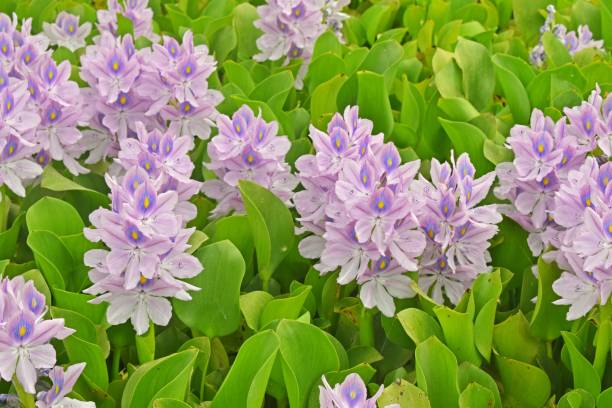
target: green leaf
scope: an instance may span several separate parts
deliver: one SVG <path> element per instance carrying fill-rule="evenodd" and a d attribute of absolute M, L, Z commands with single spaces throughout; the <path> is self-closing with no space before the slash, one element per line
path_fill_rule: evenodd
<path fill-rule="evenodd" d="M 547 59 L 552 66 L 561 66 L 572 62 L 572 58 L 568 50 L 555 35 L 551 32 L 544 32 L 542 39 Z"/>
<path fill-rule="evenodd" d="M 582 389 L 575 389 L 570 391 L 561 397 L 557 406 L 559 408 L 595 408 L 596 404 L 596 400 L 590 393 Z"/>
<path fill-rule="evenodd" d="M 59 238 L 51 232 L 42 230 L 37 230 L 31 232 L 28 236 L 27 243 L 34 255 L 37 264 L 50 286 L 62 289 L 66 289 L 66 282 L 71 282 L 71 275 L 73 260 L 68 250 Z"/>
<path fill-rule="evenodd" d="M 570 369 L 572 373 L 575 388 L 581 388 L 587 391 L 595 398 L 599 396 L 601 389 L 601 380 L 599 375 L 593 366 L 581 353 L 574 342 L 571 334 L 566 332 L 561 332 L 561 333 L 570 356 L 571 365 Z"/>
<path fill-rule="evenodd" d="M 559 298 L 552 288 L 553 282 L 559 278 L 561 271 L 554 263 L 548 264 L 540 257 L 538 260 L 538 293 L 536 306 L 530 324 L 532 334 L 545 340 L 552 340 L 560 336 L 562 330 L 569 325 L 566 319 L 566 314 L 569 306 L 556 305 L 552 303 Z"/>
<path fill-rule="evenodd" d="M 499 390 L 496 381 L 486 372 L 474 365 L 468 362 L 464 362 L 459 366 L 457 374 L 457 384 L 461 392 L 469 386 L 469 384 L 476 383 L 490 390 L 493 394 L 495 402 L 494 407 L 497 408 L 502 408 L 502 404 Z"/>
<path fill-rule="evenodd" d="M 456 157 L 462 153 L 467 152 L 478 172 L 482 174 L 493 170 L 492 163 L 487 160 L 484 156 L 483 149 L 486 136 L 479 128 L 471 124 L 464 122 L 457 122 L 440 118 L 438 119 L 453 145 Z"/>
<path fill-rule="evenodd" d="M 443 339 L 442 329 L 436 320 L 430 315 L 422 310 L 414 308 L 411 308 L 400 311 L 397 316 L 403 328 L 413 341 L 417 345 L 432 336 Z"/>
<path fill-rule="evenodd" d="M 22 213 L 14 220 L 11 226 L 7 230 L 0 233 L 0 259 L 8 259 L 12 258 L 15 254 L 17 247 L 17 243 L 21 229 L 21 227 L 26 217 Z M 3 197 L 3 202 L 7 200 Z"/>
<path fill-rule="evenodd" d="M 212 352 L 211 340 L 207 337 L 196 337 L 188 340 L 182 344 L 178 351 L 193 349 L 198 350 L 198 355 L 195 363 L 195 367 L 199 368 L 203 374 L 206 374 Z"/>
<path fill-rule="evenodd" d="M 234 17 L 233 22 L 237 38 L 237 51 L 238 59 L 249 59 L 259 51 L 257 46 L 256 41 L 260 34 L 260 30 L 253 26 L 253 22 L 259 18 L 257 11 L 255 6 L 247 3 L 242 3 L 235 6 L 233 12 Z"/>
<path fill-rule="evenodd" d="M 131 20 L 120 13 L 117 13 L 116 16 L 117 17 L 118 33 L 119 36 L 123 36 L 128 34 L 134 37 L 134 31 L 133 24 L 132 20 Z"/>
<path fill-rule="evenodd" d="M 544 371 L 539 368 L 523 362 L 500 356 L 496 358 L 496 363 L 501 380 L 504 387 L 504 406 L 514 407 L 535 408 L 541 408 L 545 403 L 550 395 L 551 385 L 549 378 Z"/>
<path fill-rule="evenodd" d="M 126 384 L 121 403 L 122 408 L 137 407 L 151 407 L 154 400 L 158 398 L 171 398 L 183 400 L 186 394 L 193 369 L 198 354 L 197 350 L 190 349 L 144 364 L 138 368 L 130 376 Z"/>
<path fill-rule="evenodd" d="M 293 296 L 277 298 L 267 302 L 263 308 L 260 319 L 259 326 L 263 328 L 269 323 L 275 320 L 284 319 L 296 319 L 299 315 L 307 298 L 311 291 L 311 286 L 305 286 L 299 293 Z"/>
<path fill-rule="evenodd" d="M 277 331 L 280 341 L 280 349 L 282 357 L 282 371 L 290 406 L 299 408 L 305 406 L 311 391 L 321 380 L 321 376 L 327 372 L 339 370 L 341 367 L 336 348 L 325 332 L 315 326 L 293 320 L 284 320 L 279 323 Z"/>
<path fill-rule="evenodd" d="M 459 38 L 455 51 L 455 59 L 463 74 L 463 89 L 468 100 L 480 111 L 484 110 L 491 102 L 495 86 L 495 80 L 493 64 L 488 50 L 482 44 L 461 38 Z"/>
<path fill-rule="evenodd" d="M 48 231 L 52 232 L 59 237 L 81 233 L 84 227 L 83 221 L 74 207 L 64 201 L 50 197 L 44 197 L 31 206 L 26 213 L 26 222 L 30 232 L 40 230 Z"/>
<path fill-rule="evenodd" d="M 474 341 L 477 349 L 487 362 L 489 362 L 490 358 L 493 339 L 493 329 L 497 307 L 497 299 L 490 299 L 477 314 L 474 324 Z"/>
<path fill-rule="evenodd" d="M 493 60 L 496 78 L 500 85 L 506 98 L 513 116 L 514 122 L 523 124 L 527 124 L 529 121 L 531 113 L 531 109 L 528 95 L 524 85 L 521 82 L 514 73 L 507 69 L 501 64 L 498 61 L 497 56 L 493 56 Z"/>
<path fill-rule="evenodd" d="M 612 386 L 601 393 L 597 399 L 597 408 L 606 408 L 612 406 Z"/>
<path fill-rule="evenodd" d="M 314 125 L 319 128 L 323 128 L 334 112 L 338 111 L 337 102 L 338 94 L 343 84 L 347 81 L 347 76 L 343 74 L 338 74 L 327 81 L 318 85 L 311 94 L 311 117 Z"/>
<path fill-rule="evenodd" d="M 540 28 L 544 22 L 544 17 L 539 12 L 539 10 L 544 10 L 550 2 L 549 0 L 512 0 L 512 5 L 514 17 L 518 30 L 523 34 L 525 39 L 529 43 L 535 42 L 537 36 Z"/>
<path fill-rule="evenodd" d="M 475 346 L 474 339 L 474 326 L 472 322 L 473 314 L 465 313 L 461 313 L 444 306 L 433 308 L 442 328 L 446 340 L 446 344 L 454 353 L 458 357 L 459 361 L 469 361 L 476 365 L 480 365 L 481 361 Z"/>
<path fill-rule="evenodd" d="M 173 298 L 173 303 L 176 314 L 188 327 L 198 330 L 210 337 L 227 335 L 235 331 L 240 326 L 240 313 L 239 302 L 240 288 L 245 269 L 244 261 L 238 249 L 230 241 L 222 241 L 205 246 L 199 250 L 195 254 L 205 268 L 198 276 L 185 281 L 202 289 L 191 293 L 192 301 L 181 301 Z"/>
<path fill-rule="evenodd" d="M 248 70 L 242 65 L 230 60 L 224 62 L 223 67 L 226 77 L 229 81 L 235 84 L 244 92 L 245 96 L 251 93 L 255 86 L 254 82 Z"/>
<path fill-rule="evenodd" d="M 395 382 L 384 389 L 377 402 L 378 402 L 379 407 L 385 407 L 392 404 L 399 404 L 400 407 L 421 408 L 430 408 L 430 404 L 426 393 L 419 388 L 403 379 L 399 383 Z"/>
<path fill-rule="evenodd" d="M 152 406 L 154 408 L 187 408 L 191 407 L 190 405 L 182 401 L 176 399 L 168 398 L 161 398 L 154 400 Z"/>
<path fill-rule="evenodd" d="M 495 325 L 493 335 L 493 341 L 495 349 L 500 355 L 528 363 L 534 362 L 540 348 L 540 344 L 537 339 L 532 336 L 529 329 L 529 324 L 522 312 L 518 311 L 499 324 Z"/>
<path fill-rule="evenodd" d="M 452 120 L 467 122 L 479 116 L 481 114 L 472 105 L 470 102 L 463 98 L 457 97 L 452 97 L 448 98 L 442 98 L 438 100 L 438 107 Z"/>
<path fill-rule="evenodd" d="M 456 383 L 457 371 L 457 361 L 453 353 L 436 337 L 431 337 L 426 340 L 418 344 L 415 353 L 416 371 L 417 385 L 428 394 L 432 408 L 454 408 L 458 407 L 459 394 Z"/>
<path fill-rule="evenodd" d="M 361 71 L 357 73 L 358 83 L 358 103 L 360 116 L 371 119 L 374 123 L 374 132 L 381 132 L 386 135 L 390 135 L 393 128 L 393 116 L 385 83 L 384 76 L 373 72 L 365 71 Z"/>
<path fill-rule="evenodd" d="M 294 228 L 293 219 L 288 209 L 281 200 L 268 190 L 253 182 L 242 180 L 240 184 L 240 190 L 245 207 L 257 255 L 258 270 L 261 278 L 264 282 L 268 281 L 279 264 L 286 256 L 294 241 Z"/>
<path fill-rule="evenodd" d="M 210 407 L 239 407 L 256 408 L 261 407 L 265 395 L 268 382 L 279 348 L 279 339 L 275 332 L 266 330 L 249 338 L 243 343 L 231 368 L 213 401 Z"/>
<path fill-rule="evenodd" d="M 495 399 L 493 393 L 489 389 L 484 387 L 477 383 L 470 383 L 467 387 L 461 394 L 459 400 L 459 406 L 462 408 L 487 408 L 492 407 L 495 403 Z"/>
<path fill-rule="evenodd" d="M 253 291 L 241 295 L 239 301 L 241 310 L 247 324 L 247 326 L 253 330 L 258 330 L 260 326 L 261 315 L 265 307 L 274 297 L 267 292 L 263 291 Z"/>
<path fill-rule="evenodd" d="M 399 2 L 396 0 L 384 0 L 370 7 L 361 15 L 361 22 L 366 29 L 368 42 L 373 45 L 375 43 L 377 34 L 387 30 L 390 26 L 397 10 L 399 6 Z"/>
<path fill-rule="evenodd" d="M 153 323 L 151 322 L 148 330 L 144 334 L 135 336 L 135 341 L 138 360 L 141 364 L 149 362 L 154 360 L 155 356 L 155 345 L 156 347 L 155 329 Z"/>

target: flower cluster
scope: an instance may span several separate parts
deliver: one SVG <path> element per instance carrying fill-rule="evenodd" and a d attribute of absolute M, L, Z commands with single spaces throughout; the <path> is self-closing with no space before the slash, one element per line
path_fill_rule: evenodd
<path fill-rule="evenodd" d="M 118 32 L 118 20 L 117 15 L 121 15 L 132 21 L 135 38 L 143 37 L 153 42 L 159 41 L 159 36 L 153 32 L 152 26 L 153 14 L 152 9 L 148 7 L 149 0 L 125 0 L 123 4 L 116 0 L 108 0 L 107 9 L 101 9 L 97 11 L 98 29 L 101 32 L 109 32 L 114 35 Z"/>
<path fill-rule="evenodd" d="M 376 402 L 384 390 L 384 386 L 381 386 L 374 396 L 368 399 L 366 386 L 361 378 L 358 374 L 353 373 L 348 375 L 341 384 L 336 384 L 332 389 L 324 375 L 322 379 L 324 386 L 319 386 L 319 399 L 321 408 L 348 408 L 352 407 L 369 408 L 376 408 Z M 385 405 L 385 408 L 400 408 L 399 404 Z"/>
<path fill-rule="evenodd" d="M 215 218 L 227 214 L 232 211 L 244 212 L 244 208 L 238 187 L 239 180 L 243 179 L 253 181 L 270 190 L 288 204 L 298 181 L 291 173 L 289 165 L 285 161 L 285 156 L 292 145 L 286 136 L 277 136 L 278 124 L 274 121 L 269 123 L 263 120 L 260 115 L 256 117 L 250 107 L 244 105 L 230 117 L 223 115 L 219 115 L 217 125 L 219 132 L 208 144 L 208 154 L 212 162 L 204 165 L 216 174 L 217 179 L 204 181 L 202 191 L 208 196 L 218 201 L 217 207 L 211 212 L 211 216 Z"/>
<path fill-rule="evenodd" d="M 78 85 L 69 79 L 71 72 L 71 65 L 66 60 L 58 65 L 51 57 L 47 38 L 43 35 L 31 35 L 31 20 L 25 20 L 18 31 L 16 15 L 12 21 L 6 14 L 0 14 L 0 98 L 2 105 L 0 113 L 0 184 L 6 184 L 12 191 L 21 196 L 26 195 L 22 181 L 32 179 L 41 174 L 42 168 L 50 159 L 63 161 L 68 170 L 74 174 L 87 172 L 76 160 L 83 152 L 80 142 L 82 135 L 76 126 L 87 120 L 82 114 L 82 96 Z"/>
<path fill-rule="evenodd" d="M 86 39 L 89 35 L 92 27 L 91 23 L 87 22 L 80 26 L 79 23 L 80 17 L 64 12 L 60 12 L 57 17 L 55 23 L 43 22 L 43 31 L 52 45 L 62 46 L 73 52 L 86 46 Z"/>
<path fill-rule="evenodd" d="M 428 291 L 436 302 L 443 303 L 443 292 L 453 304 L 457 304 L 477 275 L 489 271 L 488 264 L 491 260 L 488 250 L 490 240 L 498 231 L 496 224 L 503 220 L 495 205 L 477 205 L 486 197 L 495 178 L 494 171 L 479 178 L 475 178 L 475 169 L 466 153 L 460 155 L 452 167 L 447 163 L 440 164 L 436 159 L 432 160 L 430 172 L 431 182 L 422 177 L 413 183 L 412 189 L 424 203 L 416 212 L 419 223 L 427 238 L 427 244 L 420 264 L 419 285 L 423 290 Z"/>
<path fill-rule="evenodd" d="M 296 81 L 296 86 L 300 88 L 317 39 L 328 27 L 342 40 L 342 23 L 348 16 L 340 11 L 350 2 L 347 0 L 267 0 L 266 4 L 256 7 L 260 18 L 253 24 L 264 33 L 257 40 L 257 46 L 261 52 L 253 57 L 256 61 L 275 60 L 285 58 L 285 65 L 292 59 L 302 58 L 304 63 Z"/>
<path fill-rule="evenodd" d="M 419 168 L 419 161 L 401 164 L 400 154 L 392 143 L 384 144 L 382 134 L 372 135 L 372 122 L 358 117 L 358 107 L 347 107 L 343 116 L 339 114 L 334 115 L 325 133 L 311 126 L 310 135 L 316 151 L 316 155 L 303 155 L 296 163 L 304 190 L 295 194 L 294 201 L 302 228 L 298 231 L 315 233 L 300 242 L 299 248 L 302 255 L 308 258 L 320 258 L 320 262 L 314 267 L 323 274 L 340 268 L 338 283 L 347 284 L 356 279 L 361 285 L 360 296 L 365 306 L 370 308 L 376 306 L 386 315 L 393 315 L 395 308 L 392 298 L 405 298 L 415 295 L 410 286 L 411 280 L 403 272 L 418 270 L 417 258 L 425 247 L 425 237 L 419 226 L 414 212 L 419 199 L 410 190 L 410 185 Z"/>
<path fill-rule="evenodd" d="M 503 213 L 513 219 L 529 232 L 528 244 L 534 256 L 544 253 L 544 259 L 555 260 L 566 272 L 552 287 L 562 298 L 559 303 L 572 305 L 567 318 L 574 319 L 586 314 L 596 303 L 605 303 L 610 295 L 609 269 L 612 264 L 612 232 L 606 229 L 609 224 L 612 192 L 608 182 L 612 175 L 609 162 L 612 132 L 611 121 L 612 95 L 604 101 L 598 88 L 580 106 L 565 110 L 566 115 L 555 123 L 538 110 L 533 110 L 530 127 L 518 125 L 511 130 L 511 135 L 507 140 L 515 155 L 514 161 L 497 165 L 497 169 L 500 185 L 494 190 L 497 197 L 511 201 L 511 205 L 500 206 Z M 606 164 L 599 165 L 596 158 L 588 155 L 603 154 L 600 160 Z M 590 290 L 589 297 L 583 293 Z"/>
<path fill-rule="evenodd" d="M 539 67 L 543 65 L 546 59 L 546 54 L 543 43 L 543 35 L 547 32 L 552 32 L 567 49 L 571 56 L 582 50 L 592 48 L 604 52 L 603 44 L 603 40 L 594 40 L 591 31 L 587 25 L 579 25 L 577 32 L 568 30 L 563 24 L 554 24 L 554 18 L 556 11 L 553 5 L 547 5 L 547 15 L 546 19 L 540 30 L 540 36 L 538 44 L 531 51 L 529 57 L 532 64 Z"/>
<path fill-rule="evenodd" d="M 120 142 L 136 132 L 136 122 L 146 123 L 147 128 L 170 129 L 174 135 L 207 138 L 210 133 L 210 127 L 217 114 L 215 107 L 221 102 L 222 96 L 220 92 L 208 88 L 207 79 L 215 69 L 216 63 L 205 45 L 194 46 L 192 33 L 188 31 L 184 35 L 182 44 L 169 37 L 164 37 L 164 46 L 155 44 L 150 48 L 136 50 L 131 35 L 116 38 L 109 32 L 103 32 L 97 43 L 88 47 L 81 59 L 82 66 L 81 75 L 91 88 L 88 92 L 89 108 L 92 118 L 89 124 L 90 130 L 85 133 L 86 139 L 84 143 L 91 152 L 86 162 L 92 163 L 117 154 Z"/>
<path fill-rule="evenodd" d="M 64 370 L 59 367 L 54 367 L 56 363 L 56 353 L 54 347 L 49 342 L 53 339 L 64 339 L 75 331 L 65 327 L 63 319 L 44 319 L 47 312 L 46 299 L 35 287 L 32 281 L 25 281 L 20 275 L 11 280 L 7 278 L 0 280 L 0 377 L 4 380 L 10 382 L 15 378 L 23 388 L 26 393 L 35 394 L 36 390 L 35 386 L 41 372 L 51 369 L 50 376 L 54 383 L 50 390 L 39 394 L 37 406 L 41 408 L 56 406 L 61 402 L 66 403 L 72 401 L 75 406 L 95 406 L 85 403 L 65 398 L 85 367 L 84 363 L 78 364 L 68 368 L 66 380 L 61 382 L 56 380 L 63 376 Z M 6 395 L 7 400 L 11 399 Z"/>
<path fill-rule="evenodd" d="M 187 221 L 195 217 L 196 207 L 188 201 L 200 189 L 200 183 L 189 179 L 194 167 L 187 153 L 193 146 L 191 138 L 176 135 L 171 132 L 162 134 L 158 129 L 148 133 L 143 123 L 137 123 L 137 138 L 122 139 L 118 160 L 125 170 L 119 178 L 113 178 L 107 174 L 106 180 L 111 190 L 112 209 L 97 209 L 89 216 L 94 229 L 85 229 L 86 237 L 95 242 L 102 241 L 108 249 L 92 249 L 85 254 L 85 264 L 92 268 L 88 274 L 94 284 L 84 292 L 99 295 L 92 303 L 109 302 L 107 321 L 113 325 L 120 324 L 130 319 L 139 336 L 148 330 L 150 320 L 158 325 L 167 325 L 172 315 L 171 305 L 167 298 L 174 297 L 183 300 L 192 299 L 186 291 L 199 289 L 180 280 L 195 276 L 201 272 L 202 266 L 195 257 L 186 252 L 190 248 L 188 241 L 195 228 L 185 228 Z"/>

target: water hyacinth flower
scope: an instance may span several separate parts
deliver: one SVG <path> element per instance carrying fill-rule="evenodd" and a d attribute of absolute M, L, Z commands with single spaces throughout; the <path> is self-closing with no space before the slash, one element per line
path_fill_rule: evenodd
<path fill-rule="evenodd" d="M 65 327 L 63 319 L 44 319 L 47 309 L 44 296 L 36 289 L 31 281 L 26 282 L 19 276 L 11 280 L 5 278 L 0 281 L 0 377 L 6 381 L 12 382 L 14 375 L 27 393 L 35 394 L 35 385 L 38 377 L 37 369 L 50 369 L 55 365 L 56 359 L 55 348 L 49 343 L 53 339 L 64 339 L 75 331 Z"/>
<path fill-rule="evenodd" d="M 137 334 L 142 335 L 147 331 L 151 322 L 158 325 L 167 325 L 172 315 L 172 308 L 168 298 L 191 299 L 187 291 L 199 289 L 180 280 L 193 277 L 202 272 L 202 266 L 196 257 L 186 253 L 190 246 L 187 241 L 196 229 L 186 227 L 187 221 L 195 217 L 196 211 L 193 204 L 187 201 L 200 189 L 200 184 L 190 179 L 193 166 L 187 153 L 194 145 L 190 137 L 178 137 L 168 132 L 163 134 L 157 130 L 147 131 L 144 124 L 140 122 L 136 125 L 138 138 L 121 139 L 118 163 L 123 167 L 119 175 L 114 177 L 107 174 L 106 181 L 111 191 L 111 209 L 101 208 L 90 214 L 91 228 L 85 228 L 85 236 L 92 241 L 104 243 L 107 249 L 92 249 L 85 254 L 84 263 L 90 267 L 89 277 L 93 285 L 84 291 L 97 296 L 91 303 L 108 302 L 107 321 L 112 325 L 120 324 L 130 320 Z"/>
<path fill-rule="evenodd" d="M 255 27 L 259 28 L 263 33 L 256 41 L 258 47 L 261 52 L 253 57 L 256 61 L 277 60 L 284 58 L 284 65 L 291 60 L 300 58 L 304 61 L 296 79 L 296 87 L 300 89 L 317 39 L 329 27 L 342 41 L 342 23 L 348 16 L 340 11 L 349 2 L 345 0 L 303 0 L 298 2 L 289 0 L 268 0 L 265 4 L 257 7 L 259 19 L 254 22 Z"/>
<path fill-rule="evenodd" d="M 605 52 L 603 40 L 594 40 L 591 31 L 587 25 L 580 25 L 577 31 L 568 31 L 567 27 L 562 24 L 554 24 L 554 19 L 556 11 L 555 6 L 551 4 L 546 7 L 547 15 L 546 19 L 540 30 L 540 35 L 538 43 L 531 51 L 529 57 L 531 63 L 539 68 L 546 62 L 546 54 L 543 42 L 543 35 L 547 32 L 552 32 L 557 39 L 566 47 L 570 55 L 575 55 L 576 53 L 585 49 L 594 49 L 601 52 Z"/>
<path fill-rule="evenodd" d="M 48 375 L 52 382 L 51 387 L 48 391 L 41 392 L 37 395 L 36 408 L 70 408 L 95 408 L 95 403 L 76 400 L 71 398 L 66 397 L 72 390 L 77 380 L 82 373 L 85 367 L 85 363 L 80 363 L 70 366 L 66 370 L 57 366 L 50 370 Z"/>
<path fill-rule="evenodd" d="M 101 9 L 97 11 L 97 27 L 100 32 L 108 32 L 116 36 L 118 29 L 118 20 L 117 15 L 119 14 L 131 20 L 133 24 L 135 38 L 142 37 L 146 38 L 153 42 L 159 41 L 159 35 L 153 32 L 152 27 L 153 13 L 152 9 L 148 6 L 149 0 L 126 0 L 121 2 L 118 0 L 108 0 L 107 5 L 107 9 Z"/>
<path fill-rule="evenodd" d="M 358 374 L 352 373 L 346 377 L 342 383 L 336 385 L 332 388 L 324 375 L 322 378 L 323 386 L 319 386 L 319 399 L 321 408 L 350 408 L 354 407 L 367 408 L 376 408 L 376 402 L 384 390 L 384 386 L 381 386 L 374 396 L 368 399 L 366 386 L 361 378 Z M 385 408 L 399 408 L 399 404 L 386 405 Z"/>
<path fill-rule="evenodd" d="M 343 115 L 337 114 L 332 118 L 325 133 L 311 126 L 310 135 L 317 153 L 300 157 L 296 163 L 304 190 L 296 193 L 293 199 L 301 225 L 298 232 L 313 232 L 299 243 L 300 254 L 309 258 L 320 258 L 315 268 L 323 274 L 340 269 L 338 283 L 347 284 L 355 280 L 361 285 L 360 297 L 367 308 L 378 307 L 386 316 L 392 316 L 395 309 L 393 299 L 414 296 L 409 278 L 403 273 L 418 270 L 418 259 L 425 247 L 425 237 L 419 226 L 416 213 L 421 204 L 410 188 L 419 167 L 419 161 L 401 164 L 399 153 L 392 143 L 383 144 L 383 135 L 372 135 L 372 122 L 358 117 L 358 107 L 347 107 Z"/>
<path fill-rule="evenodd" d="M 44 33 L 50 41 L 51 45 L 56 45 L 64 47 L 73 52 L 86 46 L 86 39 L 90 34 L 92 26 L 89 22 L 79 25 L 80 17 L 66 12 L 60 12 L 57 17 L 55 23 L 51 23 L 43 22 L 43 29 Z"/>
<path fill-rule="evenodd" d="M 478 274 L 489 271 L 490 256 L 488 252 L 490 238 L 494 237 L 498 230 L 497 225 L 502 219 L 495 205 L 479 205 L 488 193 L 496 175 L 492 172 L 476 179 L 475 169 L 467 154 L 463 152 L 451 165 L 432 159 L 430 172 L 431 182 L 421 176 L 411 187 L 424 204 L 417 210 L 416 216 L 426 237 L 426 246 L 421 262 L 419 285 L 424 291 L 430 291 L 432 297 L 436 302 L 443 303 L 444 294 L 452 303 L 456 304 Z"/>
<path fill-rule="evenodd" d="M 237 183 L 241 180 L 251 180 L 270 190 L 288 204 L 298 180 L 291 174 L 289 166 L 285 161 L 285 156 L 289 150 L 291 145 L 287 137 L 277 135 L 279 125 L 275 122 L 267 122 L 262 119 L 261 114 L 256 117 L 250 107 L 244 105 L 230 117 L 220 114 L 216 122 L 220 133 L 212 138 L 208 146 L 208 154 L 212 162 L 204 164 L 217 175 L 217 179 L 208 180 L 203 183 L 202 190 L 207 196 L 217 200 L 217 207 L 210 213 L 213 218 L 219 217 L 232 211 L 243 212 L 244 208 Z"/>

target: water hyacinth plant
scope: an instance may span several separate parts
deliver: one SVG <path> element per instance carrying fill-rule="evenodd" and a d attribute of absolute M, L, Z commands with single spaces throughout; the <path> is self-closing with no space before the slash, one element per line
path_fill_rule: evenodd
<path fill-rule="evenodd" d="M 495 408 L 612 408 L 612 131 L 612 7 L 605 1 L 499 0 L 495 1 L 201 0 L 9 0 L 0 2 L 0 407 L 74 407 Z"/>

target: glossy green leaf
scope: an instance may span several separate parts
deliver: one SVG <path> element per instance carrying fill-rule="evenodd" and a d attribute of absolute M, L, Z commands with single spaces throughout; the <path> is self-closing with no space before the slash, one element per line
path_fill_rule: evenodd
<path fill-rule="evenodd" d="M 493 64 L 488 50 L 482 44 L 461 38 L 459 38 L 455 51 L 455 59 L 463 74 L 463 90 L 468 100 L 473 104 L 475 108 L 482 111 L 490 104 L 495 86 L 495 78 Z"/>
<path fill-rule="evenodd" d="M 528 95 L 525 87 L 513 72 L 512 72 L 499 63 L 494 55 L 493 60 L 496 78 L 499 83 L 500 84 L 513 116 L 514 121 L 517 123 L 527 124 L 529 121 L 531 113 L 531 109 Z"/>
<path fill-rule="evenodd" d="M 541 369 L 523 362 L 500 356 L 496 358 L 496 364 L 504 389 L 504 406 L 514 407 L 537 408 L 541 408 L 548 399 L 551 388 L 551 384 L 549 379 L 545 372 Z"/>
<path fill-rule="evenodd" d="M 459 398 L 459 406 L 462 408 L 486 408 L 493 407 L 495 403 L 494 395 L 488 388 L 484 387 L 477 383 L 470 383 L 467 387 L 461 394 Z"/>
<path fill-rule="evenodd" d="M 439 121 L 444 129 L 454 147 L 455 156 L 465 152 L 469 154 L 472 161 L 477 170 L 481 174 L 493 170 L 492 163 L 487 160 L 484 156 L 483 149 L 486 136 L 479 128 L 466 122 L 457 122 L 439 118 Z"/>
<path fill-rule="evenodd" d="M 436 337 L 431 337 L 426 340 L 418 344 L 415 351 L 416 371 L 417 385 L 428 394 L 432 408 L 453 408 L 458 407 L 459 394 L 456 383 L 457 369 L 457 361 L 455 355 Z"/>
<path fill-rule="evenodd" d="M 0 233 L 0 259 L 9 259 L 13 257 L 17 248 L 17 243 L 19 236 L 25 217 L 23 214 L 20 214 L 13 222 L 8 229 Z"/>
<path fill-rule="evenodd" d="M 596 400 L 589 392 L 582 389 L 575 389 L 568 392 L 559 399 L 558 408 L 596 408 Z"/>
<path fill-rule="evenodd" d="M 193 368 L 198 354 L 197 350 L 190 349 L 144 364 L 138 368 L 130 376 L 126 384 L 121 403 L 121 408 L 127 408 L 135 406 L 142 407 L 148 407 L 152 406 L 154 400 L 160 398 L 171 398 L 184 400 Z"/>
<path fill-rule="evenodd" d="M 252 182 L 242 180 L 240 184 L 240 189 L 246 210 L 257 255 L 258 272 L 264 282 L 270 279 L 274 271 L 287 254 L 294 241 L 294 226 L 291 214 L 286 206 L 281 200 L 268 190 Z"/>
<path fill-rule="evenodd" d="M 263 291 L 255 291 L 247 293 L 240 296 L 239 302 L 241 311 L 249 328 L 254 330 L 258 330 L 260 326 L 261 315 L 265 307 L 274 297 L 267 292 Z"/>
<path fill-rule="evenodd" d="M 374 124 L 374 132 L 383 132 L 386 136 L 390 134 L 393 128 L 393 116 L 385 84 L 384 76 L 373 72 L 365 71 L 361 71 L 357 73 L 358 83 L 358 98 L 359 112 L 360 116 L 371 119 Z"/>
<path fill-rule="evenodd" d="M 552 283 L 559 278 L 561 271 L 554 263 L 548 264 L 540 257 L 538 261 L 538 289 L 537 302 L 530 325 L 532 334 L 546 340 L 551 340 L 560 336 L 562 330 L 569 326 L 566 318 L 566 314 L 569 307 L 552 304 L 558 297 L 552 288 Z"/>
<path fill-rule="evenodd" d="M 457 384 L 461 392 L 469 386 L 469 384 L 476 383 L 490 390 L 493 394 L 495 403 L 494 404 L 494 408 L 502 408 L 502 404 L 499 390 L 496 381 L 486 372 L 474 365 L 468 362 L 465 362 L 459 365 L 457 375 Z"/>
<path fill-rule="evenodd" d="M 83 230 L 84 224 L 76 209 L 69 204 L 61 200 L 50 197 L 44 197 L 29 208 L 26 214 L 26 222 L 30 232 L 40 230 L 48 231 L 54 233 L 59 237 L 81 233 Z"/>
<path fill-rule="evenodd" d="M 264 398 L 268 382 L 279 348 L 279 339 L 275 332 L 268 330 L 256 334 L 248 339 L 243 343 L 231 368 L 213 401 L 211 407 L 249 407 L 256 408 L 261 406 Z"/>
<path fill-rule="evenodd" d="M 442 329 L 436 320 L 430 315 L 420 309 L 411 308 L 400 311 L 397 316 L 403 328 L 413 341 L 417 345 L 432 336 L 443 339 Z"/>
<path fill-rule="evenodd" d="M 480 364 L 481 360 L 474 343 L 474 326 L 472 320 L 472 315 L 468 313 L 461 313 L 444 306 L 433 308 L 442 328 L 444 335 L 446 345 L 454 352 L 460 362 L 465 361 L 469 361 L 476 365 Z"/>
<path fill-rule="evenodd" d="M 240 314 L 239 303 L 240 287 L 245 269 L 244 261 L 238 249 L 230 241 L 222 241 L 205 246 L 199 250 L 195 254 L 205 268 L 197 277 L 186 280 L 201 290 L 191 293 L 192 301 L 181 301 L 177 299 L 173 299 L 174 312 L 186 325 L 203 333 L 210 337 L 227 335 L 236 330 L 240 324 Z"/>
<path fill-rule="evenodd" d="M 500 355 L 528 363 L 533 362 L 541 346 L 537 339 L 532 336 L 529 329 L 529 324 L 523 314 L 519 311 L 495 326 L 493 333 L 493 340 L 495 349 Z"/>
<path fill-rule="evenodd" d="M 266 303 L 262 310 L 259 323 L 259 327 L 264 327 L 269 323 L 275 320 L 284 319 L 296 319 L 299 315 L 307 298 L 310 293 L 311 289 L 308 285 L 299 290 L 301 291 L 293 296 L 276 298 Z"/>
<path fill-rule="evenodd" d="M 419 408 L 430 408 L 430 404 L 427 395 L 423 390 L 408 382 L 402 379 L 399 383 L 394 383 L 385 388 L 383 392 L 377 401 L 380 407 L 385 407 L 392 404 L 398 404 L 402 407 Z"/>
<path fill-rule="evenodd" d="M 550 32 L 545 32 L 543 35 L 542 40 L 546 54 L 547 61 L 553 66 L 561 66 L 568 63 L 572 61 L 571 55 L 569 54 L 568 50 L 554 34 Z"/>
<path fill-rule="evenodd" d="M 571 370 L 575 388 L 581 388 L 587 391 L 595 398 L 599 396 L 601 389 L 601 380 L 599 375 L 593 366 L 581 353 L 574 342 L 574 340 L 570 334 L 566 332 L 561 332 L 564 341 L 569 353 L 571 364 Z"/>

